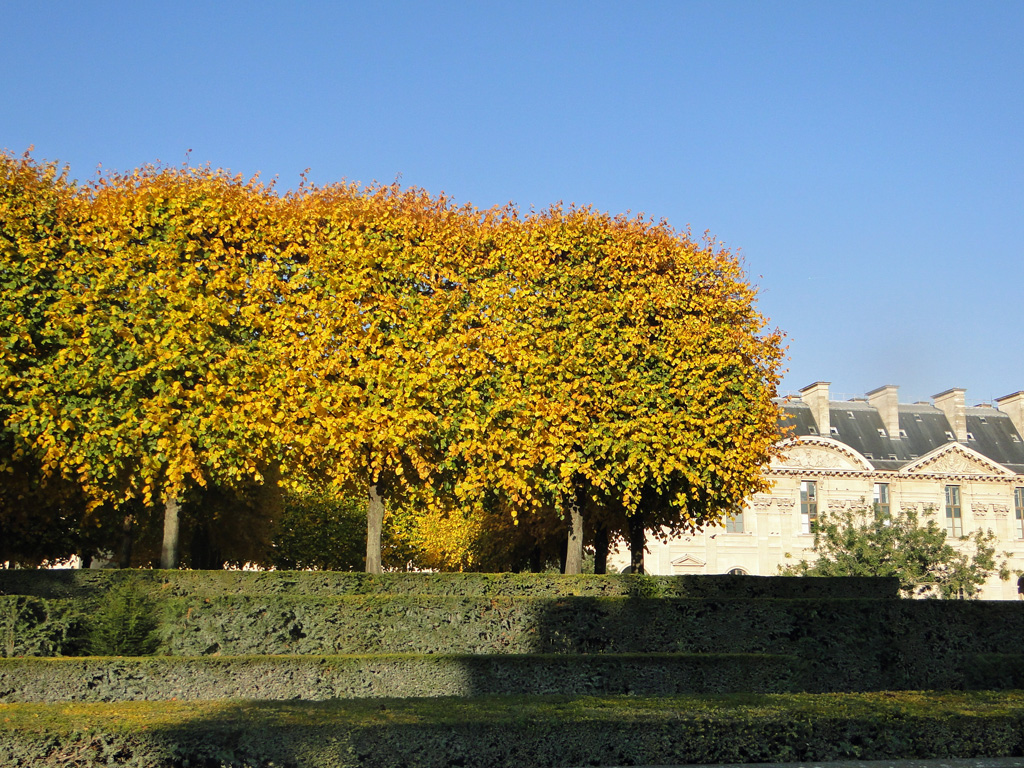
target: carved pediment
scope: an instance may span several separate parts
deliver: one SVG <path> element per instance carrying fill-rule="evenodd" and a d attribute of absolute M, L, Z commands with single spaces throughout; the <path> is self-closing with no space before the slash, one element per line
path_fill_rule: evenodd
<path fill-rule="evenodd" d="M 781 456 L 772 460 L 771 468 L 788 469 L 809 469 L 871 471 L 872 467 L 866 459 L 850 447 L 830 438 L 816 437 L 802 437 L 783 443 Z"/>
<path fill-rule="evenodd" d="M 970 448 L 957 443 L 950 443 L 935 450 L 903 468 L 902 472 L 909 474 L 991 475 L 1014 476 L 1013 472 Z"/>
<path fill-rule="evenodd" d="M 706 562 L 690 554 L 685 554 L 680 557 L 672 560 L 671 564 L 673 567 L 694 568 L 702 568 L 705 566 Z"/>

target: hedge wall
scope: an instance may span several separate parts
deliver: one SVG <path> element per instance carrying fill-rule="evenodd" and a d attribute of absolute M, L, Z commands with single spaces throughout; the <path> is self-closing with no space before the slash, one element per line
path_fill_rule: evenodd
<path fill-rule="evenodd" d="M 1015 653 L 1024 634 L 1024 612 L 1017 603 L 878 600 L 724 600 L 613 598 L 504 598 L 403 596 L 297 597 L 275 595 L 260 597 L 165 598 L 156 603 L 160 621 L 161 653 L 179 656 L 274 654 L 330 655 L 379 653 L 452 654 L 772 653 L 795 657 L 796 678 L 806 690 L 957 689 L 981 683 L 969 664 L 975 654 Z M 0 625 L 5 641 L 0 653 L 7 656 L 75 655 L 82 652 L 90 607 L 82 601 L 0 596 Z"/>
<path fill-rule="evenodd" d="M 915 694 L 805 695 L 639 698 L 568 698 L 560 697 L 336 701 L 316 703 L 244 702 L 0 705 L 0 765 L 180 766 L 184 765 L 397 768 L 434 768 L 521 765 L 537 766 L 779 762 L 861 759 L 1024 756 L 1024 692 L 1002 694 Z"/>
<path fill-rule="evenodd" d="M 172 596 L 287 595 L 329 596 L 352 595 L 425 595 L 495 597 L 525 596 L 544 597 L 575 596 L 606 596 L 719 598 L 898 598 L 898 580 L 889 578 L 830 578 L 734 576 L 728 575 L 657 576 L 517 574 L 401 573 L 379 575 L 332 572 L 167 571 L 69 570 L 0 570 L 0 595 L 28 595 L 47 598 L 94 598 L 108 591 L 112 585 L 126 579 Z"/>
<path fill-rule="evenodd" d="M 781 656 L 708 654 L 698 656 L 671 654 L 579 656 L 551 655 L 446 656 L 424 655 L 195 657 L 15 659 L 0 660 L 0 702 L 213 700 L 220 699 L 282 700 L 325 700 L 334 698 L 475 696 L 487 694 L 642 695 L 646 696 L 714 692 L 780 692 L 793 690 L 793 660 Z"/>

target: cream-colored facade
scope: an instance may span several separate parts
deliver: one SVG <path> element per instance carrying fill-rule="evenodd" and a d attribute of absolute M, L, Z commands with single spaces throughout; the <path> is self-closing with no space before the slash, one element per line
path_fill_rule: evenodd
<path fill-rule="evenodd" d="M 1011 571 L 1024 569 L 1024 391 L 996 400 L 997 406 L 966 407 L 962 388 L 935 395 L 931 403 L 899 404 L 896 386 L 884 387 L 850 401 L 830 401 L 827 382 L 818 382 L 802 390 L 800 397 L 781 406 L 791 433 L 767 471 L 772 491 L 750 498 L 741 513 L 730 524 L 661 542 L 650 536 L 643 566 L 648 574 L 726 573 L 739 572 L 754 575 L 777 575 L 780 566 L 804 559 L 813 560 L 811 522 L 815 514 L 851 509 L 871 509 L 874 504 L 888 504 L 890 512 L 934 510 L 936 522 L 946 528 L 950 542 L 977 529 L 992 530 L 999 537 L 998 552 L 1008 554 Z M 981 592 L 984 599 L 1017 599 L 1016 578 L 1006 582 L 993 575 Z M 608 562 L 622 570 L 630 563 L 628 550 L 621 548 L 611 555 Z"/>

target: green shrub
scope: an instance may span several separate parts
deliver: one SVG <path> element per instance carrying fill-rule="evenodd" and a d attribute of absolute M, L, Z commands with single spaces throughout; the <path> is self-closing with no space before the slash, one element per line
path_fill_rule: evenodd
<path fill-rule="evenodd" d="M 0 595 L 0 657 L 29 656 L 51 656 L 75 654 L 80 648 L 84 622 L 82 606 L 69 601 L 53 600 L 21 595 Z"/>
<path fill-rule="evenodd" d="M 157 611 L 156 603 L 137 586 L 128 580 L 114 586 L 99 602 L 90 618 L 86 649 L 91 656 L 145 656 L 155 653 L 159 645 Z"/>

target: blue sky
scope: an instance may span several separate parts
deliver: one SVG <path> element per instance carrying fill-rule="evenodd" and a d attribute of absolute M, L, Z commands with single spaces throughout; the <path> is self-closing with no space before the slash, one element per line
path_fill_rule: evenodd
<path fill-rule="evenodd" d="M 742 255 L 751 280 L 760 286 L 759 308 L 788 335 L 789 357 L 783 391 L 828 379 L 835 394 L 859 395 L 885 383 L 899 384 L 902 401 L 920 400 L 952 387 L 966 387 L 969 404 L 1024 389 L 1020 317 L 1024 276 L 1024 2 L 561 2 L 176 2 L 6 2 L 0 5 L 0 147 L 70 164 L 74 177 L 89 178 L 97 167 L 125 170 L 150 161 L 208 163 L 294 187 L 307 167 L 313 180 L 401 181 L 483 206 L 515 201 L 523 210 L 571 200 L 615 213 L 630 210 L 710 233 Z"/>

